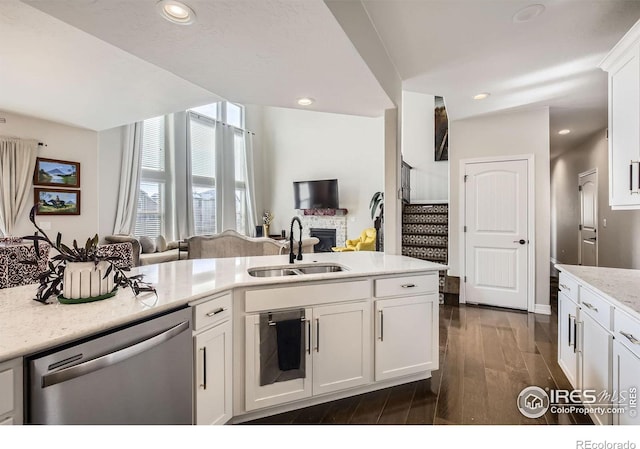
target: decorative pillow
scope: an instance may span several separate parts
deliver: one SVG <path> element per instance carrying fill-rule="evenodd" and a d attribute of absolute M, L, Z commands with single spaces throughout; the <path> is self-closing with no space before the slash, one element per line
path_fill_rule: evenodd
<path fill-rule="evenodd" d="M 179 242 L 177 241 L 169 241 L 171 242 L 167 242 L 167 248 L 165 249 L 170 250 L 177 249 L 179 246 Z"/>
<path fill-rule="evenodd" d="M 159 252 L 163 252 L 167 250 L 167 242 L 164 236 L 162 235 L 161 235 L 157 237 L 156 242 L 156 251 Z"/>
<path fill-rule="evenodd" d="M 144 236 L 139 239 L 143 254 L 154 253 L 156 250 L 156 242 L 148 237 Z"/>

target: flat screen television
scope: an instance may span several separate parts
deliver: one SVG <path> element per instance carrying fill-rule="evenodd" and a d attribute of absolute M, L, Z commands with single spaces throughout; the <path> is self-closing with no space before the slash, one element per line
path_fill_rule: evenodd
<path fill-rule="evenodd" d="M 293 183 L 294 191 L 294 209 L 339 209 L 338 183 L 337 179 L 331 179 L 329 180 L 297 181 Z"/>

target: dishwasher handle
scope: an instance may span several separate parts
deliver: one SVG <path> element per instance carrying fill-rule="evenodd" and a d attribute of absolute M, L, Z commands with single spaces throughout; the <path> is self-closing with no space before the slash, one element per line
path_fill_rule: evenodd
<path fill-rule="evenodd" d="M 42 376 L 42 388 L 44 388 L 88 374 L 138 355 L 155 347 L 171 339 L 181 333 L 189 329 L 190 326 L 188 321 L 183 322 L 149 338 L 133 345 L 88 361 Z"/>

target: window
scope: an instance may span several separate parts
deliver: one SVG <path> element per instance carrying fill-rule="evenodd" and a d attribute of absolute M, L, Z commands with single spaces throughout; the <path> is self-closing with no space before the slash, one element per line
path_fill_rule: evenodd
<path fill-rule="evenodd" d="M 192 188 L 193 199 L 194 231 L 196 235 L 216 233 L 216 184 L 215 175 L 216 171 L 215 136 L 214 121 L 190 113 L 189 128 L 190 136 Z"/>
<path fill-rule="evenodd" d="M 134 234 L 138 236 L 156 236 L 164 234 L 165 228 L 164 224 L 166 171 L 165 170 L 166 162 L 165 139 L 165 122 L 164 117 L 157 117 L 144 121 L 142 136 L 141 174 L 140 189 L 137 208 L 137 217 Z"/>
<path fill-rule="evenodd" d="M 245 132 L 241 128 L 244 124 L 244 106 L 226 102 L 221 102 L 202 106 L 186 111 L 186 121 L 183 113 L 145 120 L 143 125 L 140 188 L 135 229 L 135 236 L 151 236 L 164 235 L 171 239 L 175 237 L 184 238 L 193 233 L 197 235 L 216 233 L 231 227 L 242 233 L 247 233 L 247 196 L 245 141 Z M 165 136 L 187 134 L 187 140 L 165 143 Z M 186 197 L 190 178 L 192 214 L 187 213 L 189 204 Z M 177 236 L 172 235 L 175 229 Z"/>

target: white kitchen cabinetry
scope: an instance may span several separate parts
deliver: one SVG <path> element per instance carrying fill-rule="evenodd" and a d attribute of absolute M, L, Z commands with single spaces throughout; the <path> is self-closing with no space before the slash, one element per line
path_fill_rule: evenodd
<path fill-rule="evenodd" d="M 609 203 L 613 209 L 640 209 L 640 22 L 638 22 L 620 41 L 600 64 L 601 68 L 608 72 L 609 88 Z"/>
<path fill-rule="evenodd" d="M 437 294 L 433 293 L 427 295 L 379 300 L 375 301 L 375 377 L 376 381 L 427 371 L 438 369 L 438 329 Z"/>
<path fill-rule="evenodd" d="M 577 328 L 578 305 L 574 302 L 562 290 L 561 286 L 558 296 L 558 365 L 562 368 L 570 383 L 574 388 L 578 388 L 578 364 L 576 340 Z"/>
<path fill-rule="evenodd" d="M 194 306 L 194 358 L 195 362 L 194 375 L 195 401 L 194 420 L 195 424 L 225 424 L 232 416 L 232 324 L 230 320 L 231 312 L 231 294 L 227 294 Z"/>
<path fill-rule="evenodd" d="M 638 392 L 640 375 L 640 358 L 637 356 L 618 340 L 616 340 L 613 347 L 613 389 L 618 395 L 613 405 L 625 408 L 625 412 L 613 415 L 613 423 L 623 425 L 628 424 L 632 424 L 636 425 L 640 424 L 640 418 L 637 416 L 640 411 L 640 404 L 638 401 Z"/>
<path fill-rule="evenodd" d="M 260 386 L 260 314 L 248 315 L 245 319 L 246 343 L 245 406 L 248 411 L 279 404 L 367 384 L 371 381 L 371 337 L 370 302 L 361 302 L 320 306 L 305 309 L 305 369 L 306 377 L 268 384 Z"/>
<path fill-rule="evenodd" d="M 600 398 L 601 393 L 611 393 L 611 360 L 613 336 L 597 322 L 586 313 L 580 313 L 580 326 L 581 332 L 580 353 L 582 361 L 581 371 L 582 375 L 581 390 L 593 390 L 598 398 L 598 405 L 605 407 L 611 406 L 611 402 Z M 590 415 L 596 424 L 611 424 L 611 414 L 594 414 Z"/>
<path fill-rule="evenodd" d="M 22 382 L 23 377 L 22 358 L 8 361 L 0 364 L 0 425 L 18 424 L 22 424 L 23 420 L 23 387 Z"/>

